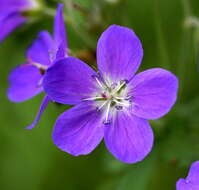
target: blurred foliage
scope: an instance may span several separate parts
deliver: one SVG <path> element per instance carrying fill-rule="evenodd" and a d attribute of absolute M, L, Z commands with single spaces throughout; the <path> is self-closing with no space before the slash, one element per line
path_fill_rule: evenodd
<path fill-rule="evenodd" d="M 0 141 L 1 147 L 0 168 L 0 190 L 41 190 L 45 189 L 72 190 L 95 190 L 174 190 L 176 181 L 181 177 L 185 177 L 189 166 L 192 162 L 199 159 L 199 64 L 199 0 L 144 0 L 140 1 L 132 0 L 49 0 L 44 3 L 43 10 L 38 14 L 36 19 L 18 29 L 0 45 L 0 87 L 1 100 L 0 119 Z M 51 137 L 52 128 L 57 116 L 68 108 L 64 105 L 51 104 L 45 112 L 38 126 L 33 131 L 28 131 L 23 128 L 32 122 L 44 94 L 38 96 L 24 103 L 16 104 L 8 101 L 6 96 L 7 78 L 10 71 L 17 65 L 24 62 L 24 55 L 27 48 L 40 30 L 46 29 L 52 32 L 53 16 L 57 2 L 65 3 L 64 13 L 67 25 L 68 37 L 71 54 L 84 60 L 95 68 L 95 49 L 97 41 L 102 31 L 111 24 L 118 24 L 132 28 L 140 38 L 143 44 L 144 52 L 144 58 L 140 70 L 156 67 L 161 67 L 170 70 L 178 76 L 180 83 L 178 101 L 170 113 L 157 121 L 150 121 L 155 133 L 155 145 L 150 155 L 142 162 L 131 165 L 122 163 L 114 158 L 105 148 L 103 143 L 91 154 L 86 156 L 74 157 L 57 149 L 53 144 Z"/>

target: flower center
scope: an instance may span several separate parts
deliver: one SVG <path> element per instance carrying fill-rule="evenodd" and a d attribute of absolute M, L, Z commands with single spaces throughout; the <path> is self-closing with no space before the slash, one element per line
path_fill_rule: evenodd
<path fill-rule="evenodd" d="M 103 123 L 107 125 L 111 123 L 111 120 L 114 114 L 118 111 L 123 111 L 131 105 L 131 98 L 128 94 L 127 85 L 128 81 L 126 80 L 121 80 L 118 82 L 113 82 L 108 78 L 104 79 L 104 80 L 99 77 L 99 76 L 93 75 L 95 76 L 91 76 L 95 79 L 95 81 L 99 90 L 89 98 L 83 99 L 89 101 L 94 101 L 97 109 L 98 111 L 102 111 L 104 115 L 104 119 Z"/>
<path fill-rule="evenodd" d="M 41 63 L 34 62 L 30 59 L 27 59 L 28 64 L 30 64 L 34 66 L 38 69 L 39 69 L 40 74 L 43 75 L 44 75 L 48 67 L 48 66 L 40 64 Z"/>

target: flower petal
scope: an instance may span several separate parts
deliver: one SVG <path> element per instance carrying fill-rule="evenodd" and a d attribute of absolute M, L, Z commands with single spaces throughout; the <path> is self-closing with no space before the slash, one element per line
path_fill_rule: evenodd
<path fill-rule="evenodd" d="M 57 62 L 51 67 L 47 70 L 46 74 L 45 74 L 43 83 L 44 89 L 48 96 L 53 100 L 60 103 L 73 105 L 82 102 L 83 97 L 84 98 L 88 98 L 93 92 L 96 88 L 94 84 L 94 80 L 91 75 L 96 75 L 96 73 L 88 66 L 83 62 L 81 60 L 74 58 L 71 57 L 64 59 Z"/>
<path fill-rule="evenodd" d="M 115 114 L 117 114 L 110 125 L 106 126 L 105 127 L 105 132 L 104 137 L 106 145 L 110 152 L 118 159 L 126 163 L 134 163 L 143 160 L 148 154 L 151 150 L 153 143 L 153 133 L 148 121 L 129 114 L 127 112 L 119 111 Z"/>
<path fill-rule="evenodd" d="M 99 70 L 104 77 L 107 76 L 114 80 L 130 80 L 134 74 L 138 69 L 142 59 L 143 53 L 143 51 L 141 43 L 139 39 L 136 35 L 132 30 L 125 27 L 118 26 L 116 25 L 112 25 L 102 34 L 98 42 L 97 49 L 97 61 Z"/>
<path fill-rule="evenodd" d="M 199 185 L 195 185 L 191 183 L 186 181 L 187 180 L 181 179 L 180 178 L 176 184 L 176 190 L 199 190 Z"/>
<path fill-rule="evenodd" d="M 41 92 L 43 89 L 41 85 L 42 80 L 42 76 L 37 68 L 29 64 L 22 64 L 14 69 L 11 73 L 9 77 L 9 80 L 10 86 L 8 90 L 8 98 L 12 101 L 17 102 L 21 102 L 29 99 Z"/>
<path fill-rule="evenodd" d="M 68 52 L 67 48 L 68 48 L 66 32 L 63 16 L 62 11 L 63 6 L 62 4 L 58 4 L 57 12 L 55 17 L 54 26 L 54 38 L 57 49 L 57 55 L 56 57 L 57 59 L 62 58 L 67 56 L 67 50 Z"/>
<path fill-rule="evenodd" d="M 158 68 L 153 68 L 155 69 L 150 69 L 140 73 L 135 76 L 129 84 L 129 95 L 132 96 L 132 107 L 131 109 L 132 113 L 139 117 L 141 117 L 147 119 L 156 119 L 166 114 L 171 108 L 174 104 L 177 98 L 178 80 L 175 75 L 166 70 Z"/>
<path fill-rule="evenodd" d="M 17 11 L 24 10 L 30 8 L 32 7 L 30 6 L 34 3 L 33 2 L 25 0 L 1 0 L 0 12 L 6 11 L 9 10 L 13 10 Z"/>
<path fill-rule="evenodd" d="M 191 181 L 191 183 L 199 186 L 199 161 L 195 161 L 197 162 L 194 162 L 191 166 L 187 179 L 187 180 Z"/>
<path fill-rule="evenodd" d="M 26 21 L 26 18 L 25 18 L 18 13 L 16 12 L 10 12 L 12 11 L 9 12 L 1 13 L 0 18 L 0 41 L 5 40 L 3 39 L 7 36 L 15 29 Z"/>
<path fill-rule="evenodd" d="M 176 189 L 179 190 L 199 190 L 199 161 L 194 162 L 191 166 L 190 171 L 189 169 L 189 173 L 186 179 L 182 179 L 182 178 L 178 180 L 178 182 L 176 184 Z"/>
<path fill-rule="evenodd" d="M 29 130 L 30 130 L 34 128 L 38 123 L 43 113 L 51 100 L 48 96 L 45 96 L 40 106 L 39 112 L 37 114 L 35 119 L 32 124 L 27 127 L 25 128 Z"/>
<path fill-rule="evenodd" d="M 53 46 L 53 42 L 51 37 L 49 33 L 47 31 L 43 31 L 39 33 L 37 38 L 30 47 L 27 52 L 27 57 L 30 61 L 45 65 L 50 65 L 51 63 L 50 55 L 51 56 L 55 56 L 55 51 Z"/>
<path fill-rule="evenodd" d="M 85 103 L 83 103 L 72 108 L 60 115 L 57 121 L 56 122 L 53 133 L 53 140 L 56 146 L 57 146 L 62 150 L 71 154 L 75 156 L 88 154 L 99 144 L 103 137 L 104 131 L 102 123 L 102 121 L 100 113 L 96 111 L 95 107 L 89 104 Z"/>

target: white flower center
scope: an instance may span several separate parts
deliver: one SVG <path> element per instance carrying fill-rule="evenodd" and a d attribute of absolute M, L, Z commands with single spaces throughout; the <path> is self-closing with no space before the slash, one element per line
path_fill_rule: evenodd
<path fill-rule="evenodd" d="M 93 75 L 95 76 L 91 76 L 95 79 L 95 81 L 99 90 L 89 98 L 83 100 L 94 101 L 95 101 L 95 104 L 98 111 L 102 111 L 104 115 L 104 119 L 103 123 L 106 124 L 110 124 L 112 118 L 114 114 L 118 111 L 123 111 L 130 106 L 131 106 L 131 98 L 128 94 L 127 83 L 129 82 L 126 80 L 122 80 L 116 83 L 117 82 L 113 82 L 108 78 L 107 78 L 103 80 L 98 77 L 100 76 Z"/>

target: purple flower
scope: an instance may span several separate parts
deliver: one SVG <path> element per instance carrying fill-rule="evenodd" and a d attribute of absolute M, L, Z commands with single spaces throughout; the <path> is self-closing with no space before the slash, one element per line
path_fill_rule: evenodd
<path fill-rule="evenodd" d="M 140 41 L 133 31 L 125 27 L 112 25 L 102 34 L 98 42 L 97 49 L 97 61 L 99 72 L 98 74 L 91 68 L 80 60 L 71 57 L 59 61 L 48 69 L 43 81 L 44 89 L 48 96 L 57 102 L 65 104 L 76 105 L 61 115 L 60 115 L 56 122 L 53 133 L 53 141 L 60 149 L 75 156 L 89 154 L 100 142 L 104 138 L 106 146 L 113 155 L 120 160 L 127 163 L 134 163 L 143 160 L 151 150 L 153 143 L 153 132 L 147 119 L 156 119 L 166 114 L 171 108 L 176 100 L 178 84 L 177 78 L 170 72 L 160 68 L 150 69 L 135 75 L 135 73 L 138 69 L 142 60 L 143 52 L 142 46 Z"/>
<path fill-rule="evenodd" d="M 14 29 L 22 24 L 27 21 L 27 17 L 26 19 L 22 14 L 27 11 L 30 10 L 37 9 L 39 6 L 36 0 L 0 0 L 0 41 L 1 41 L 14 30 Z"/>
<path fill-rule="evenodd" d="M 179 179 L 176 185 L 176 189 L 179 190 L 199 190 L 199 161 L 195 161 L 197 162 L 194 162 L 191 166 L 189 173 L 186 179 Z"/>
<path fill-rule="evenodd" d="M 55 17 L 54 30 L 54 36 L 52 37 L 47 31 L 43 31 L 39 33 L 38 37 L 27 51 L 26 55 L 27 63 L 20 65 L 13 70 L 9 76 L 9 80 L 10 86 L 8 90 L 8 97 L 11 101 L 16 102 L 20 102 L 25 101 L 35 96 L 43 91 L 43 87 L 42 85 L 44 76 L 46 71 L 54 62 L 54 61 L 62 58 L 67 57 L 68 53 L 67 54 L 68 49 L 64 22 L 62 14 L 62 4 L 58 5 L 57 13 Z M 37 117 L 32 126 L 33 127 L 38 121 L 43 111 L 47 105 L 50 99 L 47 97 L 45 97 L 41 106 Z"/>

